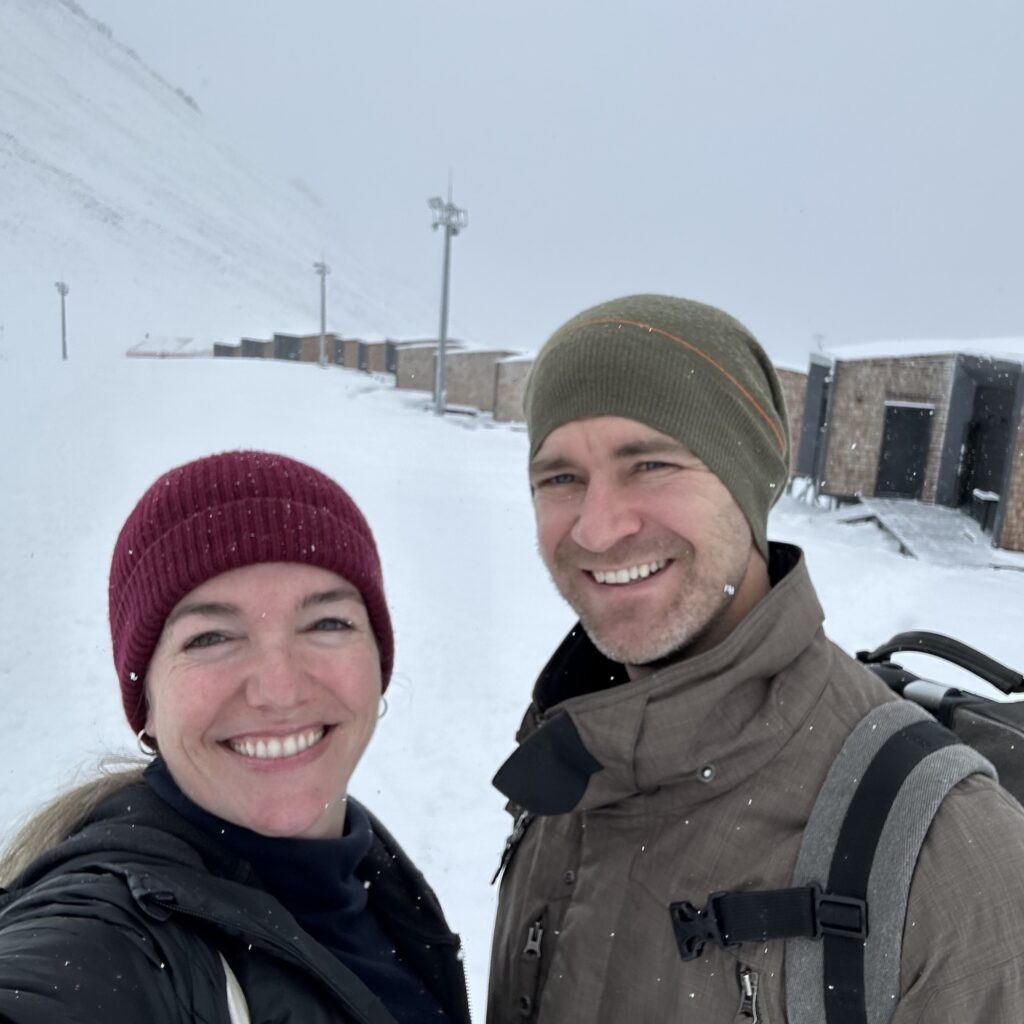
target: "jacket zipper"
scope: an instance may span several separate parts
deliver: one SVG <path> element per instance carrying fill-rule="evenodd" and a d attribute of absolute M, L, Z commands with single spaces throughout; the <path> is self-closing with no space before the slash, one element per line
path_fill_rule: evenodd
<path fill-rule="evenodd" d="M 521 953 L 521 959 L 524 963 L 521 977 L 522 981 L 517 1007 L 520 1017 L 531 1018 L 536 1008 L 536 998 L 539 981 L 544 930 L 543 923 L 543 915 L 529 926 L 526 941 Z"/>
<path fill-rule="evenodd" d="M 740 988 L 740 1004 L 737 1013 L 737 1020 L 747 1022 L 751 1024 L 764 1024 L 759 1014 L 758 1006 L 759 974 L 748 967 L 740 965 L 737 972 Z"/>
<path fill-rule="evenodd" d="M 533 957 L 540 958 L 542 947 L 542 941 L 544 930 L 542 923 L 542 919 L 539 918 L 531 925 L 529 929 L 526 943 L 523 950 L 523 955 Z"/>
<path fill-rule="evenodd" d="M 465 1005 L 466 1021 L 472 1022 L 472 1012 L 465 959 L 465 948 L 462 943 L 460 938 L 456 947 L 456 959 L 462 984 L 462 991 L 465 996 Z"/>

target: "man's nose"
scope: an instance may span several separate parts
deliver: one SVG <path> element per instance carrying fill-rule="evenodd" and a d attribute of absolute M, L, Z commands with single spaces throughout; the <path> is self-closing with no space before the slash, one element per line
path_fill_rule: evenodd
<path fill-rule="evenodd" d="M 588 485 L 579 508 L 577 517 L 571 531 L 571 539 L 581 547 L 594 553 L 608 551 L 620 541 L 638 533 L 642 526 L 642 517 L 635 505 L 623 488 L 615 485 L 591 481 Z"/>

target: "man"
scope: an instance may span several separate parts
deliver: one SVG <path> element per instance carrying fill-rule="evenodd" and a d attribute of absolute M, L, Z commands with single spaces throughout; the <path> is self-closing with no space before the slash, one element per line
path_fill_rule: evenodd
<path fill-rule="evenodd" d="M 783 940 L 723 946 L 709 941 L 695 959 L 682 959 L 668 906 L 683 899 L 702 909 L 713 892 L 790 888 L 804 829 L 823 780 L 845 739 L 868 711 L 894 698 L 890 690 L 832 644 L 822 632 L 823 617 L 799 549 L 766 540 L 767 514 L 786 486 L 789 462 L 788 425 L 780 385 L 765 353 L 742 324 L 715 308 L 680 299 L 644 294 L 606 303 L 574 317 L 551 337 L 535 361 L 524 401 L 530 439 L 530 476 L 540 552 L 557 587 L 580 618 L 540 675 L 513 754 L 495 777 L 517 820 L 504 855 L 487 1018 L 490 1024 L 643 1024 L 790 1021 Z M 942 803 L 919 855 L 910 890 L 898 988 L 890 995 L 893 1023 L 964 1024 L 1024 1020 L 1024 811 L 988 777 L 974 774 L 961 781 Z"/>

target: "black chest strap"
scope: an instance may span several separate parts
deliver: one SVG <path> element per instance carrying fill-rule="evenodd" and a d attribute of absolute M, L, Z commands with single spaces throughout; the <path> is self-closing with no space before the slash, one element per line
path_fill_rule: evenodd
<path fill-rule="evenodd" d="M 773 939 L 805 938 L 816 939 L 831 935 L 862 940 L 867 936 L 866 901 L 824 893 L 818 885 L 777 890 L 715 893 L 710 896 L 706 906 L 700 910 L 687 901 L 672 902 L 670 908 L 676 940 L 683 960 L 697 960 L 708 942 L 723 947 Z"/>

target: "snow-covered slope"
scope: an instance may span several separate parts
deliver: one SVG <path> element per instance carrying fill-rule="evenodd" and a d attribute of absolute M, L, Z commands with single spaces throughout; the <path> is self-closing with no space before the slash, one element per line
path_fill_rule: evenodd
<path fill-rule="evenodd" d="M 72 352 L 122 351 L 146 334 L 224 336 L 319 330 L 319 285 L 311 263 L 325 258 L 332 268 L 328 296 L 330 327 L 344 333 L 417 334 L 433 323 L 432 305 L 364 267 L 347 246 L 343 224 L 299 181 L 275 184 L 222 144 L 192 99 L 151 68 L 73 0 L 0 0 L 0 355 L 12 357 L 59 346 L 59 301 L 53 283 L 60 278 L 69 283 L 68 320 Z M 283 69 L 254 68 L 252 74 L 279 74 Z M 296 152 L 293 165 L 301 172 L 303 155 Z"/>

